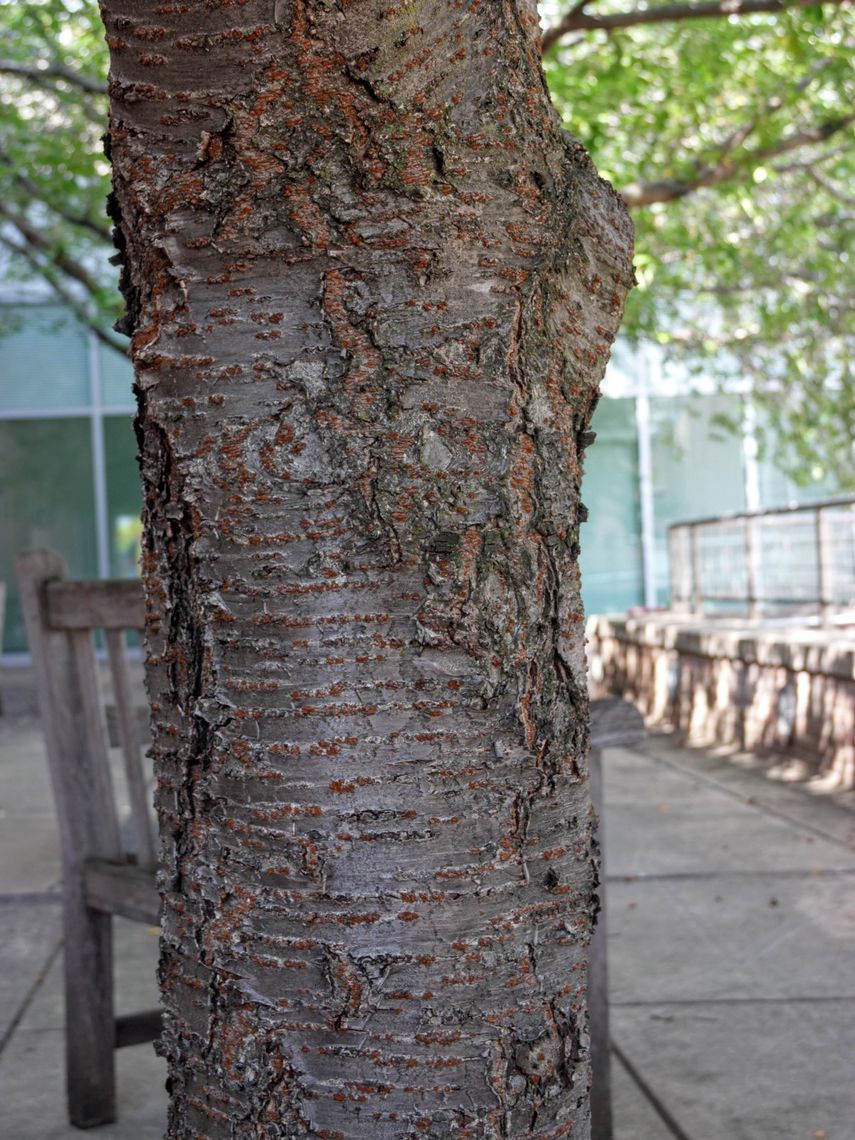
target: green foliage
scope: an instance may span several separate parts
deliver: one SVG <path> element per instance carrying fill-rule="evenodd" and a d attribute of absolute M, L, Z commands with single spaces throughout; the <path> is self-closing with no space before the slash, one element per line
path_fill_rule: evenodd
<path fill-rule="evenodd" d="M 545 57 L 546 75 L 565 125 L 587 145 L 599 167 L 635 208 L 638 287 L 630 300 L 625 331 L 630 337 L 656 341 L 698 373 L 748 380 L 795 460 L 795 475 L 824 473 L 845 488 L 855 487 L 855 395 L 851 371 L 855 125 L 855 72 L 851 66 L 855 21 L 851 6 L 830 2 L 818 7 L 790 7 L 778 13 L 655 22 L 614 30 L 571 30 Z M 13 272 L 44 278 L 103 335 L 120 310 L 104 207 L 110 177 L 100 142 L 106 123 L 106 96 L 91 89 L 103 86 L 108 57 L 94 0 L 0 0 L 0 242 L 19 251 L 12 259 Z M 635 9 L 637 0 L 591 0 L 576 7 L 586 19 Z M 543 7 L 553 23 L 571 6 L 554 2 Z"/>
<path fill-rule="evenodd" d="M 38 0 L 22 3 L 0 0 L 0 234 L 7 252 L 12 248 L 23 252 L 11 259 L 6 273 L 45 279 L 86 318 L 107 330 L 121 310 L 114 268 L 110 266 L 110 225 L 104 212 L 109 185 L 109 168 L 101 145 L 107 119 L 107 96 L 88 88 L 103 88 L 108 62 L 98 5 L 86 0 Z"/>
<path fill-rule="evenodd" d="M 549 53 L 545 62 L 549 83 L 568 129 L 583 140 L 603 173 L 632 200 L 631 188 L 644 189 L 662 199 L 635 209 L 638 287 L 629 301 L 625 330 L 632 337 L 653 339 L 699 374 L 746 379 L 773 422 L 796 477 L 829 477 L 845 488 L 855 488 L 852 357 L 855 187 L 855 126 L 841 126 L 855 106 L 855 71 L 852 66 L 855 23 L 851 7 L 828 5 L 764 15 L 659 23 L 619 30 L 578 32 Z M 632 4 L 603 1 L 586 7 L 587 14 L 627 10 Z M 797 142 L 811 131 L 828 137 Z"/>

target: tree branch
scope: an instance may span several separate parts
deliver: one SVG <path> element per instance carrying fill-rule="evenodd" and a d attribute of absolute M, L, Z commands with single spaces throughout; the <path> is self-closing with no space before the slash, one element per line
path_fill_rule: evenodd
<path fill-rule="evenodd" d="M 849 153 L 851 148 L 843 145 L 826 150 L 822 155 L 805 160 L 798 160 L 786 163 L 775 164 L 774 168 L 777 173 L 791 173 L 797 171 L 803 171 L 816 166 L 824 165 L 833 159 Z"/>
<path fill-rule="evenodd" d="M 620 192 L 627 205 L 632 208 L 680 199 L 697 190 L 732 180 L 744 170 L 760 164 L 764 161 L 806 146 L 822 142 L 855 122 L 855 112 L 837 119 L 828 121 L 816 127 L 798 131 L 766 146 L 744 151 L 739 161 L 724 160 L 699 172 L 696 177 L 684 180 L 661 180 L 644 183 L 635 183 L 623 188 Z"/>
<path fill-rule="evenodd" d="M 48 94 L 61 103 L 67 102 L 77 108 L 90 122 L 99 127 L 102 134 L 106 124 L 106 107 L 91 97 L 93 92 L 69 78 L 65 80 L 54 73 L 52 69 L 26 66 L 13 61 L 0 61 L 0 76 L 4 73 L 14 75 Z M 76 74 L 70 69 L 61 69 L 67 72 L 69 77 Z"/>
<path fill-rule="evenodd" d="M 645 24 L 768 13 L 773 13 L 793 8 L 815 7 L 820 3 L 837 6 L 845 4 L 849 0 L 704 0 L 694 3 L 673 3 L 650 8 L 634 8 L 624 12 L 599 15 L 588 15 L 584 10 L 584 6 L 576 5 L 555 25 L 542 34 L 542 52 L 546 52 L 565 35 L 572 31 L 601 29 L 612 30 Z"/>
<path fill-rule="evenodd" d="M 820 174 L 811 166 L 807 166 L 804 171 L 810 179 L 817 185 L 823 189 L 831 196 L 838 200 L 844 205 L 855 207 L 855 197 L 848 195 Z"/>
<path fill-rule="evenodd" d="M 56 248 L 31 225 L 26 219 L 0 201 L 0 217 L 6 218 L 18 231 L 26 244 L 47 257 L 60 270 L 83 286 L 89 294 L 95 296 L 100 290 L 99 284 L 86 269 L 62 250 Z"/>
<path fill-rule="evenodd" d="M 0 61 L 0 74 L 8 74 L 42 83 L 46 80 L 61 80 L 89 94 L 106 95 L 108 86 L 103 81 L 76 71 L 59 62 L 48 63 L 44 66 L 21 63 L 13 60 L 4 59 Z"/>
<path fill-rule="evenodd" d="M 14 181 L 31 197 L 70 224 L 87 230 L 100 240 L 112 246 L 111 228 L 106 224 L 101 224 L 84 214 L 76 213 L 56 204 L 45 196 L 44 188 L 23 172 L 15 169 L 8 154 L 0 149 L 0 162 L 5 162 Z"/>
<path fill-rule="evenodd" d="M 25 246 L 21 246 L 0 232 L 0 243 L 28 263 L 33 270 L 49 284 L 60 301 L 70 309 L 81 323 L 91 331 L 101 343 L 127 358 L 127 344 L 107 331 L 94 319 L 76 296 L 58 278 L 51 268 L 38 259 L 31 250 Z"/>

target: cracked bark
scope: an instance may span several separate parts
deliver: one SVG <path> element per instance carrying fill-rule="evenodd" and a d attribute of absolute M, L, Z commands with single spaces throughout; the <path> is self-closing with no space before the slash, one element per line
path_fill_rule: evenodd
<path fill-rule="evenodd" d="M 579 477 L 597 390 L 630 282 L 631 229 L 623 206 L 576 142 L 561 133 L 540 74 L 534 5 L 516 3 L 209 0 L 203 5 L 103 0 L 112 61 L 110 142 L 117 226 L 139 405 L 137 428 L 144 485 L 148 668 L 162 842 L 164 912 L 160 977 L 167 1016 L 161 1047 L 169 1061 L 170 1137 L 487 1138 L 586 1136 L 588 1069 L 585 980 L 596 858 L 586 780 L 587 717 L 578 572 Z"/>

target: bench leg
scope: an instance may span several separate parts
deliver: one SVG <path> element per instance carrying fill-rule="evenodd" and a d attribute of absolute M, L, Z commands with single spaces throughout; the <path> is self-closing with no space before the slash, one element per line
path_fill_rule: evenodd
<path fill-rule="evenodd" d="M 113 998 L 112 917 L 86 908 L 81 892 L 67 892 L 65 897 L 64 920 L 66 1078 L 69 1120 L 80 1129 L 113 1122 L 116 1118 L 114 1046 L 115 1028 Z"/>

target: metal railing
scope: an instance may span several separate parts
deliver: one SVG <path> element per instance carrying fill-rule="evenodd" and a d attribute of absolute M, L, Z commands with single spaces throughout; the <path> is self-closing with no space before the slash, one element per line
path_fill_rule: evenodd
<path fill-rule="evenodd" d="M 825 626 L 844 610 L 855 608 L 855 497 L 845 497 L 761 512 L 737 514 L 673 524 L 668 529 L 671 608 L 698 614 L 748 613 L 750 617 L 814 616 Z"/>

